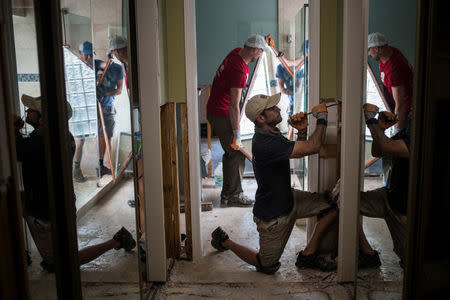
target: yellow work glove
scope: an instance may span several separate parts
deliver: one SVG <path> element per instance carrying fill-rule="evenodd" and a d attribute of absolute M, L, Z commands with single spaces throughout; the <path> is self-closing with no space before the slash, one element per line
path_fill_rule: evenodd
<path fill-rule="evenodd" d="M 397 116 L 394 114 L 390 112 L 384 111 L 380 112 L 379 111 L 378 119 L 378 123 L 380 127 L 384 130 L 392 126 L 398 122 Z"/>
<path fill-rule="evenodd" d="M 376 114 L 379 112 L 379 108 L 375 105 L 369 103 L 365 103 L 363 106 L 365 119 L 366 122 L 371 119 L 375 118 Z"/>
<path fill-rule="evenodd" d="M 233 141 L 231 145 L 230 145 L 232 149 L 236 150 L 237 151 L 242 147 L 240 134 L 240 130 L 233 130 Z"/>
<path fill-rule="evenodd" d="M 326 105 L 323 103 L 312 107 L 311 111 L 313 115 L 318 121 L 320 120 L 327 121 L 327 117 L 328 113 Z"/>
<path fill-rule="evenodd" d="M 308 122 L 307 116 L 302 112 L 295 114 L 288 120 L 288 122 L 293 128 L 297 129 L 299 133 L 304 134 L 306 134 L 307 130 Z"/>

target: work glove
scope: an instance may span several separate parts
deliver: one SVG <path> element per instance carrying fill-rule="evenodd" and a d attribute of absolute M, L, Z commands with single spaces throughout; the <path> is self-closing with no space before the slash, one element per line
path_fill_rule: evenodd
<path fill-rule="evenodd" d="M 371 119 L 374 119 L 378 112 L 379 112 L 379 108 L 375 105 L 369 103 L 365 103 L 363 106 L 365 119 L 366 122 Z"/>
<path fill-rule="evenodd" d="M 236 150 L 237 152 L 242 146 L 240 132 L 240 130 L 233 130 L 233 143 L 230 145 L 232 149 Z"/>
<path fill-rule="evenodd" d="M 311 111 L 314 117 L 318 120 L 322 120 L 326 122 L 328 113 L 326 105 L 323 103 L 312 107 Z"/>
<path fill-rule="evenodd" d="M 17 131 L 23 128 L 24 124 L 25 124 L 23 120 L 20 116 L 16 115 L 14 115 L 13 120 L 14 120 L 13 123 L 16 131 Z"/>
<path fill-rule="evenodd" d="M 392 126 L 398 122 L 398 119 L 396 115 L 390 112 L 384 111 L 380 112 L 379 111 L 378 119 L 378 123 L 380 127 L 384 130 Z"/>
<path fill-rule="evenodd" d="M 306 134 L 307 130 L 308 123 L 308 119 L 306 115 L 302 112 L 295 114 L 288 120 L 288 122 L 293 128 L 297 129 L 300 134 Z"/>

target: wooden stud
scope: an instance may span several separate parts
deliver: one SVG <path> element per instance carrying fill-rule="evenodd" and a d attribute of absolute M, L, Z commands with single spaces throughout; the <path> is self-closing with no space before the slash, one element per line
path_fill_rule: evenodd
<path fill-rule="evenodd" d="M 176 121 L 176 112 L 174 103 L 167 103 L 161 107 L 161 144 L 162 154 L 163 176 L 164 211 L 165 220 L 164 218 L 166 237 L 166 252 L 167 258 L 176 258 L 180 257 L 181 248 L 180 239 L 180 227 L 179 214 L 180 206 L 179 195 L 178 172 L 177 144 Z"/>
<path fill-rule="evenodd" d="M 185 215 L 186 233 L 185 250 L 187 259 L 192 260 L 192 223 L 191 216 L 190 181 L 189 158 L 189 150 L 188 131 L 187 108 L 186 102 L 180 105 L 181 118 L 181 128 L 182 132 L 181 141 L 182 151 L 182 155 L 184 190 L 183 192 L 184 196 L 184 207 Z"/>

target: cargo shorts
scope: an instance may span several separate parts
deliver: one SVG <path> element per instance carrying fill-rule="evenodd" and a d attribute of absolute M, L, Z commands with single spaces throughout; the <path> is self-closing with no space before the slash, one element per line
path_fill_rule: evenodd
<path fill-rule="evenodd" d="M 46 221 L 30 216 L 26 216 L 25 219 L 33 239 L 40 254 L 42 259 L 48 264 L 52 265 L 54 263 L 53 246 L 51 232 L 51 226 L 50 222 Z"/>
<path fill-rule="evenodd" d="M 114 133 L 115 123 L 115 118 L 116 110 L 114 106 L 106 106 L 102 107 L 102 112 L 104 123 L 106 134 L 108 138 L 112 137 Z M 99 115 L 97 120 L 98 126 L 98 136 L 103 137 L 104 135 L 101 120 Z"/>
<path fill-rule="evenodd" d="M 377 218 L 384 218 L 391 235 L 393 241 L 394 251 L 400 258 L 401 260 L 405 261 L 405 247 L 407 235 L 406 224 L 406 216 L 394 212 L 391 208 L 388 201 L 387 189 L 383 187 L 371 191 L 361 192 L 360 199 L 360 211 L 363 216 Z"/>
<path fill-rule="evenodd" d="M 256 223 L 259 234 L 259 241 L 260 249 L 258 255 L 258 259 L 260 266 L 259 270 L 266 273 L 275 273 L 268 270 L 279 267 L 279 260 L 283 252 L 291 233 L 297 219 L 313 217 L 334 207 L 323 193 L 314 193 L 292 189 L 294 203 L 292 211 L 287 215 L 276 218 L 269 221 L 264 221 L 254 216 L 254 222 Z"/>

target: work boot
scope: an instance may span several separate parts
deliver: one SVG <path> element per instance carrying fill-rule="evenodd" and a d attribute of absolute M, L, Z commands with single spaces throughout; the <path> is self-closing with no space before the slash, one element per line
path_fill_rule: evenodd
<path fill-rule="evenodd" d="M 81 168 L 77 167 L 75 167 L 73 173 L 73 177 L 75 181 L 81 183 L 86 181 L 87 180 L 84 176 L 82 172 Z"/>
<path fill-rule="evenodd" d="M 216 249 L 221 252 L 228 250 L 228 248 L 224 248 L 226 247 L 222 246 L 222 242 L 223 242 L 229 239 L 229 237 L 227 233 L 219 226 L 212 232 L 211 237 L 212 235 L 211 245 Z"/>
<path fill-rule="evenodd" d="M 248 207 L 253 205 L 255 201 L 251 199 L 250 199 L 241 193 L 240 195 L 230 197 L 227 202 L 227 206 L 230 207 Z"/>
<path fill-rule="evenodd" d="M 113 240 L 114 240 L 120 243 L 120 246 L 114 249 L 118 250 L 122 248 L 126 251 L 130 251 L 136 246 L 136 242 L 133 238 L 130 232 L 129 232 L 123 227 L 113 236 Z"/>
<path fill-rule="evenodd" d="M 112 174 L 110 169 L 106 167 L 103 165 L 100 166 L 96 168 L 97 172 L 97 174 L 100 176 L 98 177 L 103 177 L 105 175 L 110 175 Z"/>
<path fill-rule="evenodd" d="M 318 269 L 325 272 L 329 272 L 335 270 L 336 270 L 337 266 L 335 262 L 333 261 L 328 260 L 316 254 L 306 255 L 303 254 L 303 251 L 300 251 L 297 257 L 296 264 L 295 262 L 296 267 L 303 269 L 307 268 L 314 269 Z"/>
<path fill-rule="evenodd" d="M 358 267 L 361 268 L 376 268 L 382 265 L 381 264 L 381 263 L 378 250 L 377 252 L 375 249 L 373 254 L 368 254 L 361 251 L 359 251 L 358 260 Z"/>

